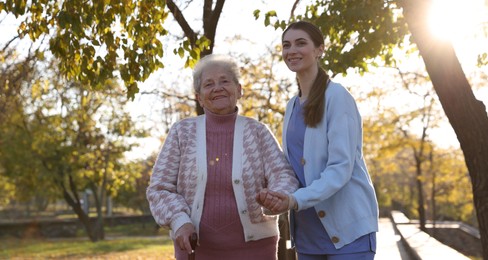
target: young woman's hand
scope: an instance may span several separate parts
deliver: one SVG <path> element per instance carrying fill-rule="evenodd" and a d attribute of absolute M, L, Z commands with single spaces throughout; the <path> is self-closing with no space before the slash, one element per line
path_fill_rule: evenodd
<path fill-rule="evenodd" d="M 288 197 L 292 195 L 288 195 L 284 193 L 272 191 L 267 189 L 263 189 L 262 191 L 257 194 L 256 199 L 259 204 L 274 214 L 280 214 L 285 212 L 289 210 L 290 208 L 290 197 Z"/>

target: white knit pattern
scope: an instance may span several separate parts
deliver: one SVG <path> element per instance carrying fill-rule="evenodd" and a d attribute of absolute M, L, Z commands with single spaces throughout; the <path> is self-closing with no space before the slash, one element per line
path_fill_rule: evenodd
<path fill-rule="evenodd" d="M 197 151 L 196 122 L 196 117 L 181 120 L 172 127 L 153 167 L 153 171 L 147 193 L 147 197 L 153 217 L 159 225 L 173 228 L 178 227 L 186 222 L 190 222 L 191 208 L 195 199 L 195 193 L 197 185 L 206 185 L 197 182 L 198 178 L 198 173 L 196 160 L 197 152 L 201 153 L 206 151 Z M 255 200 L 255 196 L 262 188 L 289 193 L 294 192 L 298 186 L 298 182 L 292 169 L 288 163 L 277 141 L 270 131 L 267 126 L 251 118 L 242 117 L 244 121 L 244 126 L 242 157 L 242 178 L 248 214 L 251 223 L 261 223 L 269 221 L 276 221 L 277 217 L 264 215 L 260 206 Z"/>

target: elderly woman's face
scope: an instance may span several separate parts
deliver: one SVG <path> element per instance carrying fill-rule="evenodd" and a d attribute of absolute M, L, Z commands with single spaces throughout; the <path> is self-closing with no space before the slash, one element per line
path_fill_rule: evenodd
<path fill-rule="evenodd" d="M 203 70 L 202 74 L 200 90 L 196 96 L 201 106 L 213 113 L 218 114 L 229 114 L 234 112 L 238 100 L 241 96 L 241 86 L 234 81 L 230 72 L 222 66 L 209 66 Z"/>

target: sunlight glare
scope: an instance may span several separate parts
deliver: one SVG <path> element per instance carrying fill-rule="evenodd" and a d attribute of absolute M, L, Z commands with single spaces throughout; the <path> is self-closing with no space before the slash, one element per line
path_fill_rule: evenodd
<path fill-rule="evenodd" d="M 431 7 L 429 19 L 429 25 L 430 29 L 435 36 L 441 39 L 452 41 L 458 37 L 462 37 L 469 29 L 476 26 L 477 21 L 480 10 L 476 8 L 475 0 L 433 0 L 433 3 Z"/>

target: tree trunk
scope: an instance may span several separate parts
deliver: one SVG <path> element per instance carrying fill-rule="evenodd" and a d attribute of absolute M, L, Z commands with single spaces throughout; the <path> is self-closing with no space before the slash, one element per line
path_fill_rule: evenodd
<path fill-rule="evenodd" d="M 77 215 L 79 220 L 85 229 L 89 238 L 91 242 L 96 242 L 102 239 L 100 232 L 96 226 L 92 225 L 88 213 L 84 211 L 82 207 L 81 202 L 77 194 L 76 186 L 71 176 L 69 176 L 69 183 L 70 191 L 69 193 L 66 187 L 61 181 L 59 184 L 63 191 L 63 196 L 65 200 L 70 206 Z M 103 230 L 103 225 L 102 228 Z"/>
<path fill-rule="evenodd" d="M 421 231 L 427 232 L 426 225 L 426 218 L 424 202 L 423 182 L 422 179 L 422 171 L 419 169 L 417 169 L 417 173 L 416 184 L 418 195 L 418 205 L 417 209 L 419 217 L 420 227 Z"/>
<path fill-rule="evenodd" d="M 410 31 L 424 61 L 426 68 L 442 106 L 458 138 L 472 182 L 474 202 L 480 231 L 484 259 L 488 259 L 488 139 L 488 118 L 484 104 L 475 97 L 455 53 L 451 43 L 435 39 L 428 30 L 427 13 L 432 0 L 404 0 L 400 2 Z"/>
<path fill-rule="evenodd" d="M 63 191 L 63 196 L 65 200 L 78 217 L 79 220 L 85 229 L 87 233 L 89 238 L 92 242 L 96 242 L 96 238 L 93 235 L 93 233 L 88 214 L 84 212 L 84 211 L 79 200 L 72 197 L 63 184 L 60 184 Z"/>
<path fill-rule="evenodd" d="M 430 172 L 432 175 L 431 199 L 432 215 L 431 214 L 432 226 L 432 230 L 431 235 L 435 237 L 436 229 L 437 212 L 436 205 L 436 192 L 437 194 L 436 188 L 437 190 L 436 183 L 436 169 L 434 169 L 433 149 L 431 149 L 429 154 L 429 158 Z"/>
<path fill-rule="evenodd" d="M 423 135 L 420 141 L 420 146 L 418 150 L 414 147 L 412 147 L 413 152 L 415 160 L 416 176 L 416 184 L 418 197 L 417 200 L 418 204 L 417 208 L 420 225 L 420 230 L 427 232 L 426 225 L 425 201 L 424 196 L 424 186 L 423 188 L 424 180 L 422 166 L 424 162 L 424 156 L 425 132 L 425 127 L 423 130 Z"/>
<path fill-rule="evenodd" d="M 96 186 L 92 183 L 91 188 L 91 189 L 94 195 L 95 205 L 96 210 L 97 214 L 95 220 L 95 222 L 92 227 L 93 233 L 94 238 L 95 237 L 96 241 L 100 240 L 104 240 L 105 236 L 104 235 L 104 228 L 103 213 L 102 209 L 103 195 L 103 191 L 98 192 Z"/>

